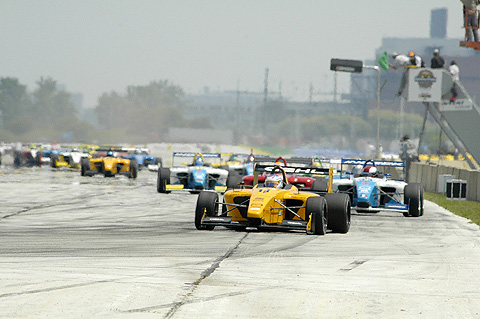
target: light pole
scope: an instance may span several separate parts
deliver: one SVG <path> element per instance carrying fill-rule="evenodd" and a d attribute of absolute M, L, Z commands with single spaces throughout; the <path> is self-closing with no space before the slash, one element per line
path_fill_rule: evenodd
<path fill-rule="evenodd" d="M 380 153 L 380 93 L 381 89 L 380 82 L 380 68 L 377 66 L 368 66 L 364 65 L 363 68 L 368 69 L 375 69 L 377 72 L 377 106 L 376 110 L 377 116 L 377 123 L 376 144 L 376 155 L 377 159 L 380 159 L 381 154 Z"/>
<path fill-rule="evenodd" d="M 354 73 L 362 73 L 364 68 L 367 69 L 375 69 L 377 72 L 377 130 L 376 153 L 376 157 L 379 158 L 380 156 L 380 93 L 381 89 L 380 84 L 380 68 L 377 66 L 369 66 L 363 65 L 363 62 L 359 60 L 352 60 L 338 59 L 332 58 L 330 64 L 330 70 L 334 71 L 338 71 Z"/>

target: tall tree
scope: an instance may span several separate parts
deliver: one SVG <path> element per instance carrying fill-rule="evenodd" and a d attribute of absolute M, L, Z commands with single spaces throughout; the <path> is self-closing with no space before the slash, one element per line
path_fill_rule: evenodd
<path fill-rule="evenodd" d="M 76 116 L 76 111 L 73 103 L 71 100 L 71 94 L 57 88 L 57 82 L 50 78 L 45 78 L 41 77 L 36 83 L 38 87 L 33 93 L 33 109 L 37 119 L 45 123 L 55 123 L 55 120 L 61 117 L 70 116 Z"/>
<path fill-rule="evenodd" d="M 28 111 L 30 107 L 31 103 L 27 91 L 26 86 L 19 83 L 18 79 L 12 78 L 6 77 L 8 78 L 0 78 L 0 126 L 2 125 L 6 126 L 14 121 L 18 120 L 28 115 Z"/>

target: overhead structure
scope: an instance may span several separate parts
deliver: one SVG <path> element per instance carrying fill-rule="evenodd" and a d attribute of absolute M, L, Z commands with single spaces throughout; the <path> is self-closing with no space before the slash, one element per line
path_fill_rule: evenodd
<path fill-rule="evenodd" d="M 468 11 L 467 9 L 464 13 L 465 17 L 464 16 L 464 21 L 465 25 L 463 27 L 465 30 L 465 37 L 463 41 L 460 41 L 460 46 L 463 47 L 472 48 L 475 50 L 480 51 L 480 42 L 468 41 L 468 36 L 466 36 L 470 33 L 472 37 L 474 31 L 479 32 L 479 27 L 473 27 L 468 25 L 469 17 L 469 15 L 475 14 Z M 476 26 L 480 25 L 480 18 L 479 20 L 480 15 L 480 13 L 479 15 L 480 10 L 476 10 L 476 15 L 478 21 Z"/>
<path fill-rule="evenodd" d="M 480 119 L 480 110 L 461 83 L 453 80 L 451 75 L 443 69 L 417 68 L 406 69 L 404 75 L 404 86 L 401 88 L 402 94 L 406 101 L 413 102 L 420 102 L 424 104 L 426 108 L 425 119 L 429 112 L 450 140 L 465 158 L 472 169 L 477 169 L 480 162 L 480 141 L 479 137 Z M 476 165 L 469 157 L 470 154 L 476 162 Z M 419 150 L 422 141 L 420 140 L 419 145 Z"/>

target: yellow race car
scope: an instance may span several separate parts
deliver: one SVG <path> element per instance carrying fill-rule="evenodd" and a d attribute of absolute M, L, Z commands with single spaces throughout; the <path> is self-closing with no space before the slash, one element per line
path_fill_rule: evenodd
<path fill-rule="evenodd" d="M 333 174 L 333 170 L 315 167 L 300 167 L 277 166 L 269 167 L 256 163 L 254 172 L 255 180 L 253 188 L 249 189 L 244 188 L 229 190 L 225 192 L 223 201 L 219 200 L 218 194 L 211 191 L 202 191 L 197 200 L 195 215 L 195 225 L 198 230 L 213 230 L 215 226 L 223 226 L 234 229 L 242 230 L 248 227 L 299 230 L 306 231 L 307 234 L 324 235 L 328 229 L 337 233 L 347 233 L 350 227 L 351 211 L 350 199 L 347 194 L 331 193 Z M 325 170 L 329 173 L 328 186 L 329 193 L 323 194 L 308 191 L 302 191 L 293 184 L 289 184 L 286 172 L 293 170 L 297 173 L 317 175 L 322 174 Z M 258 172 L 269 174 L 263 184 L 258 184 Z"/>
<path fill-rule="evenodd" d="M 92 176 L 96 174 L 102 174 L 106 177 L 113 177 L 118 174 L 126 175 L 128 177 L 133 179 L 137 178 L 138 170 L 138 163 L 134 160 L 126 159 L 119 157 L 115 157 L 112 151 L 109 151 L 106 156 L 95 158 L 83 158 L 81 164 L 81 176 Z"/>

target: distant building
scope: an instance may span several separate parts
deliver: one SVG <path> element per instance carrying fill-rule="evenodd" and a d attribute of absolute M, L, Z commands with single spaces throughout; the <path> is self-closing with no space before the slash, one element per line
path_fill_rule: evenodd
<path fill-rule="evenodd" d="M 382 39 L 381 46 L 375 50 L 376 60 L 364 61 L 365 65 L 377 65 L 376 59 L 381 56 L 382 52 L 387 52 L 390 62 L 394 62 L 391 56 L 392 52 L 397 52 L 401 54 L 406 54 L 410 51 L 413 51 L 423 59 L 426 67 L 430 67 L 430 62 L 435 48 L 439 49 L 441 55 L 445 60 L 445 65 L 447 68 L 451 60 L 455 60 L 460 68 L 460 80 L 477 104 L 480 104 L 480 96 L 475 96 L 480 86 L 480 52 L 470 48 L 460 47 L 459 42 L 464 39 L 452 39 L 446 38 L 447 12 L 447 8 L 432 9 L 430 32 L 430 38 L 405 38 L 387 37 Z M 363 73 L 351 73 L 351 97 L 352 103 L 356 104 L 360 107 L 370 104 L 368 107 L 373 108 L 372 100 L 376 100 L 376 90 L 377 86 L 376 75 L 374 71 L 365 70 Z M 390 70 L 386 72 L 382 70 L 381 79 L 383 87 L 381 92 L 382 106 L 383 109 L 388 108 L 396 109 L 398 105 L 392 102 L 395 98 L 395 93 L 398 91 L 402 72 L 399 70 Z M 420 107 L 415 109 L 421 114 L 425 111 Z"/>
<path fill-rule="evenodd" d="M 447 16 L 448 11 L 447 8 L 439 8 L 437 9 L 433 9 L 431 12 L 430 36 L 432 38 L 436 38 L 443 39 L 447 37 Z"/>

